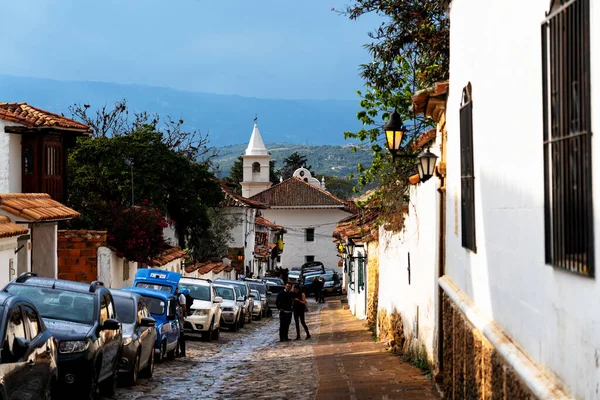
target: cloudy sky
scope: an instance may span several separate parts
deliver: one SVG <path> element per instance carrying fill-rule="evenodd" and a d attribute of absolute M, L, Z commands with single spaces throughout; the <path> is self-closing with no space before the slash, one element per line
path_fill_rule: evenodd
<path fill-rule="evenodd" d="M 370 59 L 362 45 L 368 41 L 367 32 L 377 26 L 378 21 L 372 17 L 352 22 L 332 10 L 350 2 L 342 0 L 120 0 L 23 0 L 19 1 L 0 1 L 0 34 L 3 38 L 0 59 L 0 74 L 39 77 L 63 80 L 86 80 L 163 86 L 186 90 L 267 98 L 353 99 L 362 82 L 358 75 L 358 65 Z"/>

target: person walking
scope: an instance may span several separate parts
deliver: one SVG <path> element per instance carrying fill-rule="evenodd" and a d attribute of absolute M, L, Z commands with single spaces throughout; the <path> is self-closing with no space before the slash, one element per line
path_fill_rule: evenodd
<path fill-rule="evenodd" d="M 186 357 L 186 347 L 184 331 L 184 322 L 187 309 L 186 305 L 186 297 L 184 292 L 190 292 L 184 288 L 180 289 L 179 286 L 176 290 L 175 295 L 178 301 L 177 313 L 180 329 L 180 337 L 179 335 L 176 351 L 177 357 Z"/>
<path fill-rule="evenodd" d="M 291 284 L 285 284 L 285 289 L 278 294 L 276 300 L 276 306 L 279 311 L 280 327 L 279 331 L 280 341 L 281 342 L 289 341 L 288 334 L 292 318 L 293 306 L 293 294 L 291 291 Z"/>
<path fill-rule="evenodd" d="M 316 301 L 319 302 L 321 292 L 321 288 L 320 283 L 318 276 L 314 276 L 312 282 L 312 286 L 315 296 Z"/>
<path fill-rule="evenodd" d="M 306 333 L 306 339 L 310 339 L 311 335 L 305 321 L 305 313 L 307 309 L 307 302 L 305 294 L 301 291 L 299 285 L 295 285 L 293 291 L 294 289 L 293 308 L 293 313 L 297 335 L 295 340 L 300 340 L 300 321 Z"/>
<path fill-rule="evenodd" d="M 319 278 L 319 287 L 320 289 L 318 302 L 323 303 L 325 302 L 325 292 L 324 288 L 325 282 L 324 278 L 321 275 Z"/>

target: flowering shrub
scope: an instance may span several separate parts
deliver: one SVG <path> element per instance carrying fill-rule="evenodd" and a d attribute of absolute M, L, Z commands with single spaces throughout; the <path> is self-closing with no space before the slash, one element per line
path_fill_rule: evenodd
<path fill-rule="evenodd" d="M 168 225 L 164 217 L 157 209 L 147 206 L 135 206 L 121 211 L 114 211 L 113 222 L 112 227 L 108 230 L 107 239 L 107 244 L 115 249 L 118 256 L 141 263 L 149 263 L 152 258 L 161 252 L 164 247 L 165 243 L 163 235 L 163 231 Z"/>

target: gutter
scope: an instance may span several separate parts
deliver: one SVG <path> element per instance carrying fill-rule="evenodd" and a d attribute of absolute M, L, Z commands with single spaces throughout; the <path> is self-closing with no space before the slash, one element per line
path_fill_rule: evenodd
<path fill-rule="evenodd" d="M 438 279 L 439 285 L 474 327 L 479 330 L 521 379 L 526 387 L 539 399 L 550 400 L 561 400 L 572 399 L 555 383 L 531 360 L 515 344 L 492 319 L 482 314 L 475 304 L 457 287 L 449 277 L 445 276 Z"/>

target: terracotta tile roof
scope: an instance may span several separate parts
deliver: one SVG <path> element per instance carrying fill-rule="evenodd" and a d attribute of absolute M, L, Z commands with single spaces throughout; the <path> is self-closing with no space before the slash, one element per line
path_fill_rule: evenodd
<path fill-rule="evenodd" d="M 255 258 L 261 259 L 265 259 L 269 257 L 271 254 L 271 250 L 270 250 L 265 246 L 259 245 L 261 246 L 255 246 L 254 253 Z"/>
<path fill-rule="evenodd" d="M 5 238 L 22 235 L 28 233 L 28 229 L 22 226 L 11 222 L 9 218 L 5 216 L 0 216 L 0 238 Z"/>
<path fill-rule="evenodd" d="M 438 97 L 445 98 L 448 92 L 449 86 L 448 80 L 443 82 L 439 82 L 428 88 L 419 91 L 414 94 L 412 98 L 413 104 L 413 108 L 414 112 L 419 113 L 425 112 L 430 98 L 436 98 Z"/>
<path fill-rule="evenodd" d="M 250 200 L 262 202 L 272 207 L 299 207 L 322 206 L 330 206 L 340 208 L 348 208 L 349 204 L 345 201 L 296 177 L 292 177 L 269 188 L 251 197 Z"/>
<path fill-rule="evenodd" d="M 0 209 L 33 222 L 46 221 L 55 221 L 75 218 L 81 216 L 78 212 L 52 199 L 49 194 L 41 193 L 11 193 L 7 194 L 0 194 Z"/>
<path fill-rule="evenodd" d="M 92 131 L 90 127 L 75 120 L 40 109 L 31 106 L 26 103 L 12 103 L 0 102 L 0 119 L 17 123 L 30 128 L 54 128 L 78 131 L 82 133 L 91 133 Z"/>
<path fill-rule="evenodd" d="M 173 261 L 187 256 L 187 252 L 183 250 L 179 247 L 172 247 L 165 250 L 156 256 L 148 265 L 155 266 L 162 266 L 167 264 Z"/>
<path fill-rule="evenodd" d="M 255 224 L 269 228 L 273 230 L 281 231 L 285 231 L 285 227 L 277 225 L 266 219 L 262 217 L 256 217 L 255 220 Z"/>
<path fill-rule="evenodd" d="M 422 133 L 417 137 L 416 138 L 412 146 L 414 150 L 418 150 L 422 148 L 437 137 L 437 130 L 434 128 L 431 129 Z"/>
<path fill-rule="evenodd" d="M 265 204 L 257 201 L 255 201 L 245 198 L 238 194 L 234 192 L 231 188 L 227 186 L 227 183 L 221 180 L 221 187 L 224 194 L 225 198 L 220 205 L 222 207 L 246 207 L 260 209 L 265 209 L 269 207 Z"/>
<path fill-rule="evenodd" d="M 197 270 L 199 275 L 204 275 L 212 272 L 216 274 L 230 267 L 220 261 L 207 261 L 203 262 L 198 262 L 185 266 L 185 270 L 188 274 Z"/>

